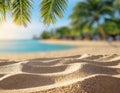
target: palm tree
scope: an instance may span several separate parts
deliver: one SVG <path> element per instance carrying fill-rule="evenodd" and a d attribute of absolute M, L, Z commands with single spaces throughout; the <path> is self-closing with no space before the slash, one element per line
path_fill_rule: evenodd
<path fill-rule="evenodd" d="M 113 18 L 107 18 L 106 21 L 108 23 L 116 24 L 118 29 L 119 29 L 119 31 L 118 35 L 120 35 L 120 0 L 117 0 L 114 11 L 115 11 L 116 14 L 117 12 L 117 16 L 115 15 L 114 14 Z M 114 27 L 114 29 L 115 29 L 115 28 Z M 114 32 L 113 31 L 113 33 L 114 33 Z"/>
<path fill-rule="evenodd" d="M 13 19 L 16 24 L 25 26 L 25 28 L 30 21 L 31 17 L 32 4 L 37 0 L 32 1 L 34 0 L 0 0 L 0 19 L 1 21 L 5 21 L 6 20 L 6 16 L 7 12 L 10 12 L 12 15 Z M 43 21 L 44 23 L 49 25 L 51 23 L 55 23 L 56 21 L 56 19 L 57 17 L 62 18 L 63 16 L 63 12 L 64 12 L 67 5 L 67 1 L 69 0 L 42 0 L 42 2 L 40 2 L 40 7 L 41 5 L 40 12 L 40 17 L 44 18 L 43 19 Z"/>
<path fill-rule="evenodd" d="M 67 38 L 70 34 L 70 30 L 71 31 L 69 27 L 59 27 L 61 28 L 57 28 L 56 31 L 57 36 L 61 39 Z"/>
<path fill-rule="evenodd" d="M 114 0 L 85 0 L 87 1 L 83 1 L 79 3 L 78 3 L 74 9 L 73 14 L 72 13 L 71 17 L 74 21 L 72 22 L 77 23 L 80 25 L 82 24 L 82 26 L 90 25 L 88 26 L 91 27 L 95 24 L 97 24 L 97 28 L 98 27 L 100 32 L 103 39 L 107 39 L 106 38 L 105 32 L 101 24 L 100 23 L 101 17 L 102 19 L 106 19 L 106 17 L 108 17 L 112 18 L 112 17 L 114 13 L 113 14 L 114 7 L 113 9 L 114 5 Z"/>

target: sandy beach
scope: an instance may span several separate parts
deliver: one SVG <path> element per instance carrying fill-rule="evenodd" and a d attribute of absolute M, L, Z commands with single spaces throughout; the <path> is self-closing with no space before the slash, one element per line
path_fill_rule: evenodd
<path fill-rule="evenodd" d="M 97 41 L 99 42 L 91 41 L 62 41 L 56 40 L 52 41 L 48 40 L 44 40 L 40 42 L 54 44 L 73 45 L 77 47 L 71 49 L 59 51 L 49 52 L 40 53 L 18 54 L 8 54 L 0 55 L 0 93 L 120 93 L 120 42 L 107 42 Z"/>
<path fill-rule="evenodd" d="M 97 55 L 107 55 L 118 54 L 119 56 L 120 52 L 120 41 L 113 42 L 99 41 L 95 42 L 95 41 L 90 42 L 92 41 L 78 41 L 80 40 L 76 41 L 60 40 L 44 40 L 40 41 L 40 42 L 48 44 L 66 45 L 70 45 L 75 46 L 77 47 L 71 49 L 58 51 L 48 52 L 44 52 L 30 53 L 14 54 L 3 54 L 1 55 L 0 53 L 0 58 L 3 59 L 18 60 L 32 59 L 37 58 L 51 58 L 62 57 L 69 56 L 82 55 L 86 54 Z"/>

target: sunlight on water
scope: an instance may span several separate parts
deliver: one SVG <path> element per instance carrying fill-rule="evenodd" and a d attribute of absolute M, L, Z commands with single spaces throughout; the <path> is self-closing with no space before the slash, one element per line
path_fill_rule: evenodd
<path fill-rule="evenodd" d="M 0 41 L 0 52 L 1 54 L 8 53 L 25 53 L 38 52 L 42 52 L 53 51 L 60 50 L 64 50 L 69 49 L 74 47 L 72 46 L 60 45 L 46 44 L 42 43 L 38 40 L 16 40 L 12 41 Z"/>

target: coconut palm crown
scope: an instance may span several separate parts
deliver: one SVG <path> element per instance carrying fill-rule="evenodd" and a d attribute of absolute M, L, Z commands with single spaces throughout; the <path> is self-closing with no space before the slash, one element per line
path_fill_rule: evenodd
<path fill-rule="evenodd" d="M 84 0 L 86 1 L 79 2 L 74 9 L 72 14 L 71 17 L 74 21 L 73 22 L 74 24 L 78 24 L 79 27 L 82 23 L 82 27 L 86 26 L 87 24 L 90 28 L 91 27 L 96 23 L 98 27 L 102 37 L 104 39 L 106 38 L 104 30 L 100 22 L 101 19 L 105 21 L 105 19 L 109 17 L 110 18 L 112 18 L 114 15 L 114 7 L 115 3 L 114 5 L 115 1 L 113 0 Z"/>

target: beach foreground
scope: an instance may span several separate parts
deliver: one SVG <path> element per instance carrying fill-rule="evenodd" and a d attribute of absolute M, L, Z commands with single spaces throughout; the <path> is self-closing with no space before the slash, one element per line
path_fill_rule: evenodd
<path fill-rule="evenodd" d="M 30 54 L 16 55 L 1 55 L 0 66 L 0 93 L 120 93 L 120 87 L 119 89 L 120 83 L 120 66 L 119 43 L 117 42 L 118 43 L 113 43 L 112 46 L 105 43 L 99 43 L 91 45 L 91 43 L 85 43 L 85 47 L 81 48 L 79 47 L 79 43 L 77 48 L 64 51 L 45 53 Z M 69 42 L 65 44 L 69 44 L 71 44 Z M 88 46 L 88 51 L 86 50 L 87 48 Z M 64 44 L 64 43 L 61 42 L 61 44 Z M 47 40 L 46 43 L 48 42 Z M 52 40 L 51 43 L 53 42 Z M 99 48 L 100 50 L 97 49 Z"/>

